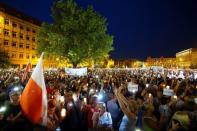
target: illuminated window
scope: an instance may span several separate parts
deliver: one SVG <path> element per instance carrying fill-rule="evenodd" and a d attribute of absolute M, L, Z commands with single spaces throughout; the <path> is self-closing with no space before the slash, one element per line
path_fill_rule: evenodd
<path fill-rule="evenodd" d="M 22 44 L 21 42 L 19 45 L 19 48 L 23 48 L 24 46 L 23 42 Z"/>
<path fill-rule="evenodd" d="M 20 29 L 23 30 L 25 28 L 21 25 L 20 24 Z"/>
<path fill-rule="evenodd" d="M 26 31 L 30 31 L 30 30 L 27 26 Z"/>
<path fill-rule="evenodd" d="M 20 34 L 20 39 L 23 39 L 23 34 Z"/>
<path fill-rule="evenodd" d="M 15 29 L 17 26 L 18 25 L 14 22 L 13 21 L 12 25 Z"/>
<path fill-rule="evenodd" d="M 4 30 L 4 34 L 5 36 L 9 36 L 9 30 L 5 29 Z"/>
<path fill-rule="evenodd" d="M 17 57 L 16 53 L 11 53 L 11 58 L 16 58 Z"/>
<path fill-rule="evenodd" d="M 4 19 L 4 23 L 5 25 L 9 25 L 9 20 L 8 19 Z"/>
<path fill-rule="evenodd" d="M 35 55 L 32 55 L 32 59 L 35 59 Z"/>
<path fill-rule="evenodd" d="M 4 45 L 7 46 L 9 45 L 9 41 L 8 40 L 4 40 Z"/>
<path fill-rule="evenodd" d="M 17 42 L 12 42 L 12 47 L 17 47 Z"/>
<path fill-rule="evenodd" d="M 29 40 L 31 38 L 28 36 L 26 36 L 26 40 Z"/>
<path fill-rule="evenodd" d="M 23 53 L 20 53 L 19 56 L 20 59 L 23 59 Z"/>
<path fill-rule="evenodd" d="M 17 37 L 17 33 L 16 32 L 12 32 L 12 35 L 15 39 Z"/>
<path fill-rule="evenodd" d="M 32 37 L 32 41 L 35 42 L 35 37 Z"/>
<path fill-rule="evenodd" d="M 26 44 L 26 49 L 29 49 L 30 47 L 30 45 L 28 44 Z"/>

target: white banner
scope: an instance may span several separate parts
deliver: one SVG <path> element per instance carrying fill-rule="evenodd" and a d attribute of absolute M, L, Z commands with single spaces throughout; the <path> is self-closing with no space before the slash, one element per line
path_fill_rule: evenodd
<path fill-rule="evenodd" d="M 87 74 L 87 68 L 65 68 L 65 72 L 69 75 L 76 76 L 86 76 Z"/>

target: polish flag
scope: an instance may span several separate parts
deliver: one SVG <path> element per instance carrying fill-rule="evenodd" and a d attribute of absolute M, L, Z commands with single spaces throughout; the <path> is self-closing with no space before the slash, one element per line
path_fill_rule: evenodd
<path fill-rule="evenodd" d="M 21 96 L 20 103 L 24 114 L 32 123 L 37 124 L 43 125 L 45 126 L 47 122 L 47 97 L 45 84 L 43 72 L 43 66 L 42 62 L 43 56 L 43 52 L 31 76 Z"/>
<path fill-rule="evenodd" d="M 23 83 L 26 78 L 28 73 L 31 68 L 31 64 L 29 60 L 28 63 L 29 64 L 27 64 L 24 72 L 22 77 L 21 82 Z"/>

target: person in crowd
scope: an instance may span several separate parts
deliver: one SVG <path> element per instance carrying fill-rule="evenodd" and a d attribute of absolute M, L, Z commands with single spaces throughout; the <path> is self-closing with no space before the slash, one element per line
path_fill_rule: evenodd
<path fill-rule="evenodd" d="M 97 102 L 97 98 L 93 96 L 90 96 L 89 104 L 86 105 L 86 113 L 87 117 L 88 129 L 89 131 L 93 130 L 93 124 L 92 117 L 95 112 L 99 112 L 98 111 L 96 107 L 97 103 L 95 102 Z"/>
<path fill-rule="evenodd" d="M 106 111 L 106 107 L 105 103 L 101 102 L 99 104 L 98 102 L 97 109 L 98 107 L 98 112 L 95 112 L 92 117 L 93 122 L 93 126 L 94 130 L 103 131 L 111 131 L 113 130 L 112 121 L 111 115 L 110 113 Z"/>
<path fill-rule="evenodd" d="M 2 128 L 2 130 L 23 130 L 28 128 L 32 129 L 31 126 L 31 125 L 24 117 L 22 113 L 21 107 L 19 101 L 20 103 L 20 101 L 19 97 L 20 99 L 21 89 L 20 91 L 19 87 L 15 86 L 16 87 L 13 87 L 9 93 L 10 101 L 7 101 L 4 106 L 4 111 L 6 112 L 2 113 L 1 117 L 4 124 Z"/>
<path fill-rule="evenodd" d="M 115 130 L 126 131 L 139 130 L 150 131 L 148 130 L 163 131 L 197 130 L 196 126 L 197 94 L 197 79 L 196 70 L 179 70 L 163 69 L 162 71 L 153 69 L 117 69 L 95 69 L 89 70 L 87 76 L 75 76 L 67 75 L 63 69 L 51 70 L 47 70 L 44 72 L 45 80 L 47 86 L 48 110 L 48 123 L 45 130 L 52 130 L 61 129 L 62 131 L 75 129 L 78 130 Z M 19 85 L 23 72 L 19 70 L 8 70 L 0 71 L 0 130 L 10 130 L 14 129 L 22 130 L 23 127 L 28 127 L 28 131 L 36 129 L 36 125 L 32 125 L 25 117 L 22 113 L 19 102 L 19 98 L 23 88 L 21 88 L 20 93 L 18 89 L 11 89 L 15 84 Z M 63 114 L 61 109 L 65 109 Z M 31 71 L 28 74 L 30 77 Z"/>
<path fill-rule="evenodd" d="M 110 99 L 107 103 L 107 109 L 110 114 L 111 114 L 113 125 L 114 130 L 118 130 L 118 128 L 120 124 L 121 119 L 123 115 L 122 111 L 121 110 L 117 99 L 114 94 L 110 94 Z"/>
<path fill-rule="evenodd" d="M 50 131 L 54 131 L 59 125 L 59 120 L 58 116 L 57 116 L 55 111 L 56 109 L 56 101 L 53 99 L 52 99 L 48 101 L 48 113 L 47 117 L 48 115 L 47 124 L 47 130 Z"/>

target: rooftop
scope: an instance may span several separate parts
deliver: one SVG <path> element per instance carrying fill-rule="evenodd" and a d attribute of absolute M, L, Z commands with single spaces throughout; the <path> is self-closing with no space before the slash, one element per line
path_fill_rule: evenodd
<path fill-rule="evenodd" d="M 0 11 L 5 13 L 11 15 L 20 19 L 22 19 L 26 21 L 36 25 L 41 26 L 41 24 L 42 22 L 37 19 L 36 19 L 25 14 L 24 13 L 17 10 L 16 9 L 9 6 L 3 3 L 0 3 Z"/>
<path fill-rule="evenodd" d="M 193 52 L 197 51 L 197 48 L 188 48 L 190 49 L 186 49 L 182 51 L 176 53 L 176 56 L 183 55 Z"/>

